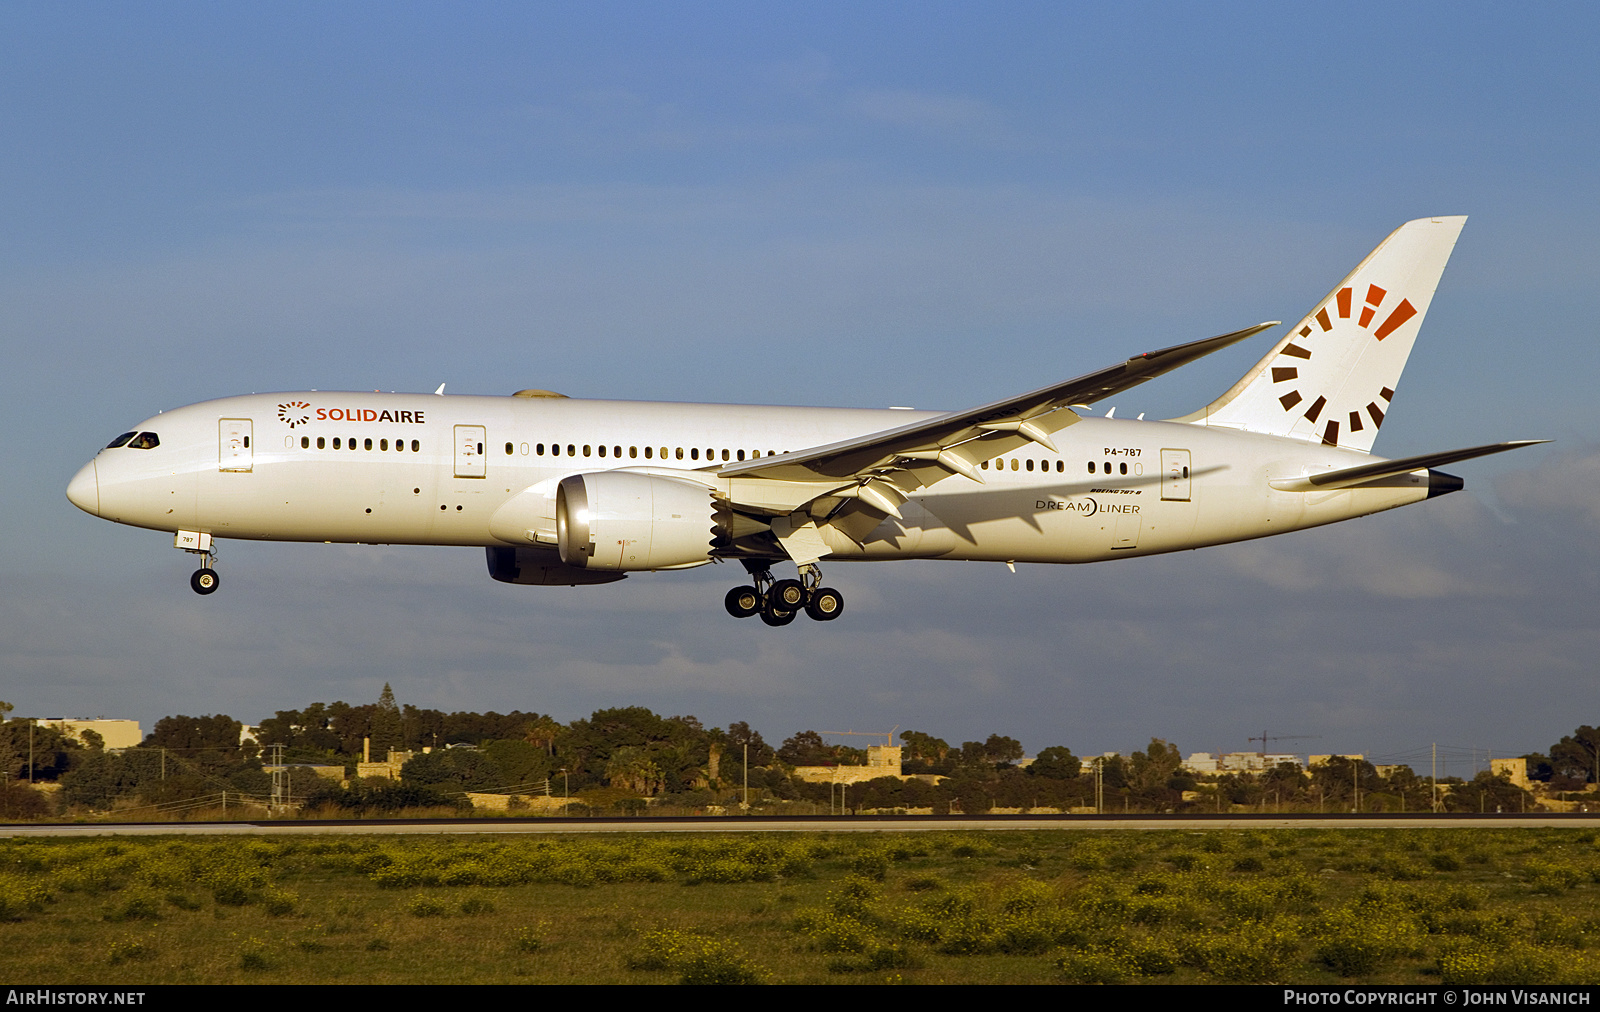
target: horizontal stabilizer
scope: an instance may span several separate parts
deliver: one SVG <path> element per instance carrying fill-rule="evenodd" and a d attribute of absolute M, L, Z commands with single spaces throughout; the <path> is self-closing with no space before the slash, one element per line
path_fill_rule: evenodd
<path fill-rule="evenodd" d="M 1298 491 L 1335 490 L 1459 461 L 1498 453 L 1522 447 L 1544 443 L 1550 440 L 1519 440 L 1441 452 L 1393 460 L 1388 460 L 1296 478 L 1272 480 L 1270 486 L 1282 491 Z"/>

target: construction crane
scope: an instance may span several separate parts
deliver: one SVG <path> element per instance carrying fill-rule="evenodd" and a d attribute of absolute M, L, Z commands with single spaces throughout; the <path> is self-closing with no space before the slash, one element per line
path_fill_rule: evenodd
<path fill-rule="evenodd" d="M 857 732 L 853 731 L 837 732 L 819 732 L 826 735 L 853 736 L 884 737 L 884 745 L 892 746 L 893 737 L 898 731 L 899 724 L 894 727 L 890 732 Z"/>
<path fill-rule="evenodd" d="M 1266 753 L 1266 746 L 1269 741 L 1298 740 L 1321 738 L 1320 736 L 1310 735 L 1293 735 L 1271 736 L 1264 730 L 1261 736 L 1248 738 L 1247 741 L 1252 742 L 1260 741 L 1263 747 L 1258 753 L 1264 764 Z"/>

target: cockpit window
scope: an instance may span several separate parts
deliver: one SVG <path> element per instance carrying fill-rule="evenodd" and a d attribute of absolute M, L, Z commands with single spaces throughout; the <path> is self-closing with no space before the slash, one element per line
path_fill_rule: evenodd
<path fill-rule="evenodd" d="M 123 447 L 125 444 L 136 435 L 136 432 L 127 432 L 118 436 L 106 446 L 107 449 Z"/>
<path fill-rule="evenodd" d="M 137 435 L 127 444 L 129 448 L 138 449 L 152 449 L 159 445 L 159 438 L 157 434 L 153 432 L 142 432 Z"/>

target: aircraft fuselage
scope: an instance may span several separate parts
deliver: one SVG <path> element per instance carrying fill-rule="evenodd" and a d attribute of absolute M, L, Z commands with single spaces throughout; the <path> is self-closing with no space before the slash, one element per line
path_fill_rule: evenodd
<path fill-rule="evenodd" d="M 716 470 L 730 463 L 849 439 L 940 414 L 936 412 L 609 401 L 545 398 L 308 392 L 226 398 L 165 412 L 136 426 L 159 440 L 151 449 L 125 445 L 103 449 L 79 473 L 68 490 L 74 504 L 107 520 L 156 530 L 201 532 L 220 538 L 284 541 L 529 547 L 529 525 L 494 520 L 503 508 L 530 490 L 551 498 L 556 481 L 570 475 L 621 469 L 687 474 L 716 488 Z M 934 558 L 1043 563 L 1080 563 L 1221 544 L 1307 528 L 1389 509 L 1460 487 L 1422 470 L 1357 488 L 1303 492 L 1275 490 L 1269 482 L 1381 459 L 1355 451 L 1205 425 L 1087 416 L 1055 434 L 1056 453 L 1033 443 L 985 462 L 976 480 L 954 473 L 920 490 L 862 541 L 831 536 L 832 559 Z"/>

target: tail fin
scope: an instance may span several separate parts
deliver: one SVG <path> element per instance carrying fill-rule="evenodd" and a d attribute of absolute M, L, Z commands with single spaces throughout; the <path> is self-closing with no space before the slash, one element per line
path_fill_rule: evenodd
<path fill-rule="evenodd" d="M 1439 281 L 1466 218 L 1457 216 L 1411 220 L 1392 233 L 1263 359 L 1220 398 L 1201 411 L 1179 420 L 1279 435 L 1369 452 L 1393 400 L 1398 381 Z"/>

